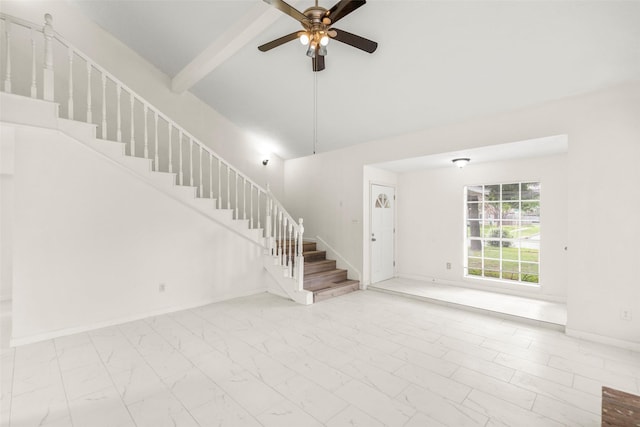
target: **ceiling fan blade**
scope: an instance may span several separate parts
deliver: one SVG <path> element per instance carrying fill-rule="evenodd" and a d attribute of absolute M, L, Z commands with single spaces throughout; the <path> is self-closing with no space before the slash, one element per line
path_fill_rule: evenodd
<path fill-rule="evenodd" d="M 316 54 L 312 59 L 312 67 L 314 72 L 316 72 L 321 71 L 325 69 L 325 57 L 320 55 L 319 55 L 316 50 Z"/>
<path fill-rule="evenodd" d="M 308 23 L 309 19 L 301 12 L 296 9 L 285 2 L 281 0 L 262 0 L 302 23 Z"/>
<path fill-rule="evenodd" d="M 352 12 L 366 3 L 366 0 L 342 0 L 337 3 L 330 9 L 327 11 L 326 15 L 330 20 L 331 25 Z"/>
<path fill-rule="evenodd" d="M 378 44 L 375 42 L 357 35 L 339 29 L 333 28 L 333 29 L 336 33 L 334 39 L 341 42 L 352 46 L 362 50 L 369 53 L 373 53 L 377 48 Z"/>
<path fill-rule="evenodd" d="M 257 48 L 261 51 L 265 52 L 270 50 L 295 39 L 298 38 L 299 32 L 296 32 L 289 34 L 262 45 Z"/>

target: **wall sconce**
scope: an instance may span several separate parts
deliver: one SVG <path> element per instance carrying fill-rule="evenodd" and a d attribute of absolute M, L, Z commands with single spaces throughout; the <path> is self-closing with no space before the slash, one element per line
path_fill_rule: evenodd
<path fill-rule="evenodd" d="M 262 159 L 262 163 L 265 167 L 268 163 L 269 161 L 269 159 L 264 159 L 263 161 Z"/>
<path fill-rule="evenodd" d="M 470 161 L 470 158 L 456 158 L 451 161 L 459 168 L 462 168 L 466 166 Z"/>

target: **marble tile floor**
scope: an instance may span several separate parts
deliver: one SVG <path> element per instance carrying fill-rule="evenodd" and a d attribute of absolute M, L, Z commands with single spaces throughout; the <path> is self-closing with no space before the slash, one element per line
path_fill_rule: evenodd
<path fill-rule="evenodd" d="M 431 302 L 443 304 L 458 308 L 482 312 L 496 316 L 521 321 L 540 326 L 564 331 L 567 319 L 566 304 L 479 290 L 403 278 L 394 278 L 368 286 L 371 289 L 421 299 Z"/>
<path fill-rule="evenodd" d="M 2 364 L 2 426 L 149 427 L 176 426 L 378 427 L 471 426 L 599 426 L 602 385 L 636 394 L 640 392 L 640 353 L 571 338 L 561 332 L 398 296 L 369 291 L 360 291 L 305 307 L 266 293 L 15 348 L 1 347 Z"/>

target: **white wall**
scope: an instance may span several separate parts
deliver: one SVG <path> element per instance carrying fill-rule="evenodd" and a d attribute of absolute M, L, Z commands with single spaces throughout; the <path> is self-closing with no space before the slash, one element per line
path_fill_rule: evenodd
<path fill-rule="evenodd" d="M 364 221 L 362 167 L 367 164 L 537 138 L 552 135 L 568 134 L 570 148 L 567 159 L 569 246 L 567 276 L 568 330 L 574 333 L 583 333 L 636 343 L 640 342 L 640 288 L 634 266 L 639 258 L 640 224 L 636 217 L 640 209 L 640 199 L 634 197 L 640 177 L 640 169 L 636 164 L 640 151 L 640 81 L 624 83 L 610 89 L 559 100 L 528 108 L 363 144 L 336 151 L 287 161 L 285 165 L 285 202 L 292 212 L 305 218 L 305 226 L 309 233 L 322 235 L 353 264 L 367 270 L 369 266 L 363 265 L 363 230 L 358 221 Z M 633 321 L 620 320 L 620 310 L 624 308 L 631 309 Z"/>
<path fill-rule="evenodd" d="M 268 279 L 262 264 L 261 248 L 238 236 L 147 184 L 113 162 L 57 131 L 27 127 L 15 127 L 15 172 L 10 178 L 14 196 L 13 201 L 2 195 L 2 206 L 13 203 L 13 343 L 17 344 L 202 304 L 242 295 L 265 291 Z M 166 284 L 166 292 L 159 293 L 159 283 Z"/>
<path fill-rule="evenodd" d="M 12 176 L 14 172 L 14 166 L 13 162 L 15 145 L 14 142 L 15 132 L 13 128 L 4 127 L 0 127 L 0 301 L 10 300 L 12 296 L 12 283 L 13 271 L 12 248 L 13 242 L 12 233 L 13 215 L 13 204 L 6 201 L 13 200 L 13 193 Z"/>
<path fill-rule="evenodd" d="M 53 27 L 58 33 L 179 124 L 233 165 L 260 185 L 265 186 L 269 183 L 274 194 L 281 199 L 283 190 L 283 160 L 271 152 L 268 166 L 264 167 L 261 162 L 268 148 L 263 141 L 258 140 L 255 136 L 239 128 L 189 92 L 177 94 L 170 90 L 170 78 L 111 35 L 92 22 L 76 8 L 65 1 L 55 0 L 46 1 L 1 1 L 2 12 L 36 23 L 44 23 L 44 13 L 51 13 L 53 17 Z M 30 68 L 23 72 L 14 69 L 15 78 L 20 79 L 20 75 L 30 76 Z M 56 101 L 66 104 L 65 94 L 56 94 Z M 77 73 L 76 80 L 84 77 Z M 28 40 L 24 47 L 29 49 Z M 20 64 L 15 60 L 14 67 Z M 18 53 L 14 46 L 14 54 Z M 23 79 L 27 84 L 28 79 Z"/>
<path fill-rule="evenodd" d="M 398 253 L 397 262 L 398 272 L 401 276 L 431 280 L 444 283 L 473 286 L 504 292 L 521 294 L 542 298 L 565 300 L 567 287 L 567 253 L 564 249 L 568 242 L 567 154 L 553 156 L 489 163 L 471 163 L 463 169 L 452 167 L 405 173 L 400 175 L 397 205 L 398 215 Z M 464 186 L 476 184 L 509 183 L 520 181 L 538 181 L 542 183 L 541 204 L 541 286 L 508 285 L 501 282 L 464 278 Z M 446 262 L 451 262 L 451 270 L 446 269 Z"/>

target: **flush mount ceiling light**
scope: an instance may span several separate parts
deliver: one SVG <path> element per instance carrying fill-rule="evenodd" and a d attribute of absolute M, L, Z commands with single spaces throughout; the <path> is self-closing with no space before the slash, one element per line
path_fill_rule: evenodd
<path fill-rule="evenodd" d="M 451 161 L 459 168 L 462 168 L 466 166 L 470 161 L 470 158 L 456 158 Z"/>

